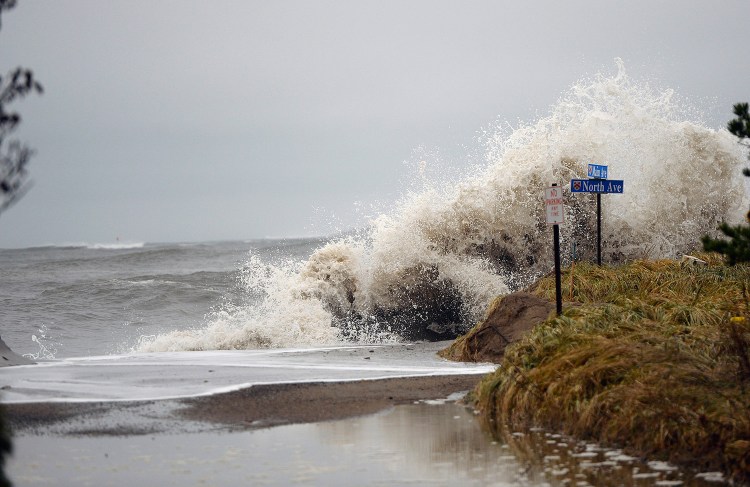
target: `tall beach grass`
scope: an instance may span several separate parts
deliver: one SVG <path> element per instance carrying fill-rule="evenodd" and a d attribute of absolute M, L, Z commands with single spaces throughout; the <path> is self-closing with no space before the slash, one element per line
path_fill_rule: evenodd
<path fill-rule="evenodd" d="M 551 427 L 583 439 L 624 447 L 632 453 L 702 468 L 721 469 L 736 480 L 750 481 L 750 319 L 750 266 L 725 266 L 718 255 L 700 255 L 709 265 L 702 266 L 670 261 L 637 261 L 618 267 L 602 267 L 586 264 L 575 265 L 571 291 L 561 316 L 548 319 L 520 341 L 509 347 L 498 370 L 484 379 L 476 391 L 477 403 L 488 426 L 497 432 L 503 425 Z M 554 300 L 554 278 L 545 276 L 530 289 L 536 294 Z M 571 270 L 567 269 L 563 276 L 564 287 L 570 286 Z"/>

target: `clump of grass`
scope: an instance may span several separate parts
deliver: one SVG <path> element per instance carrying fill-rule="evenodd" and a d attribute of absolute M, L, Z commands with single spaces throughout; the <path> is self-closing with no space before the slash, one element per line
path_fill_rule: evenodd
<path fill-rule="evenodd" d="M 566 303 L 563 314 L 542 323 L 523 339 L 506 349 L 504 360 L 496 372 L 486 377 L 476 390 L 477 402 L 489 427 L 498 428 L 502 425 L 552 427 L 581 438 L 625 447 L 633 453 L 703 468 L 720 468 L 739 481 L 750 481 L 750 346 L 749 266 L 724 266 L 718 258 L 707 254 L 700 257 L 710 262 L 707 266 L 687 266 L 674 261 L 637 261 L 617 268 L 582 264 L 576 265 L 572 296 L 575 303 Z M 531 289 L 539 296 L 554 299 L 554 279 L 546 276 Z M 570 279 L 569 270 L 563 276 L 564 283 Z"/>

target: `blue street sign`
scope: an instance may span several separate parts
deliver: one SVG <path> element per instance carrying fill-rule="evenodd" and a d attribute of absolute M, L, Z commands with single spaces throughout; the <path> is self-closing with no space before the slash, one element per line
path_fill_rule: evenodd
<path fill-rule="evenodd" d="M 583 192 L 588 193 L 623 193 L 623 188 L 624 184 L 623 180 L 601 180 L 571 179 L 571 192 L 575 193 L 579 193 Z"/>
<path fill-rule="evenodd" d="M 588 178 L 597 179 L 607 179 L 608 173 L 608 166 L 592 164 L 588 164 L 588 170 L 587 174 Z"/>

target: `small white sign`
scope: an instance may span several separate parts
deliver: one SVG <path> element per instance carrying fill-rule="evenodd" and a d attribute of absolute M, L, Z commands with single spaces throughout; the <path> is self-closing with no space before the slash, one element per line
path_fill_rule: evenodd
<path fill-rule="evenodd" d="M 553 186 L 545 189 L 545 197 L 546 219 L 546 224 L 559 224 L 564 223 L 564 213 L 562 191 L 562 187 L 558 186 Z"/>

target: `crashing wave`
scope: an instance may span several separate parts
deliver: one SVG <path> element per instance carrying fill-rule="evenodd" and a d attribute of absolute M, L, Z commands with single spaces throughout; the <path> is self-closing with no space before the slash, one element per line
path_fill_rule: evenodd
<path fill-rule="evenodd" d="M 708 129 L 699 123 L 683 120 L 672 90 L 658 91 L 630 80 L 619 60 L 617 74 L 579 82 L 554 106 L 549 116 L 511 132 L 497 129 L 486 140 L 486 165 L 460 182 L 449 186 L 431 185 L 404 198 L 392 212 L 375 218 L 363 235 L 337 239 L 316 250 L 306 262 L 271 266 L 250 258 L 245 274 L 248 293 L 258 293 L 260 303 L 221 312 L 205 329 L 167 334 L 144 346 L 148 350 L 293 346 L 350 341 L 452 337 L 478 319 L 494 296 L 523 287 L 552 268 L 551 233 L 544 220 L 543 189 L 555 182 L 566 188 L 571 178 L 585 178 L 588 163 L 608 165 L 610 178 L 625 180 L 624 194 L 603 196 L 603 256 L 608 264 L 630 259 L 673 257 L 697 248 L 701 235 L 714 233 L 719 221 L 739 222 L 748 204 L 741 169 L 745 159 L 741 148 L 727 131 Z M 561 230 L 564 261 L 575 242 L 579 258 L 590 259 L 595 256 L 596 230 L 594 195 L 565 193 L 566 221 Z"/>

